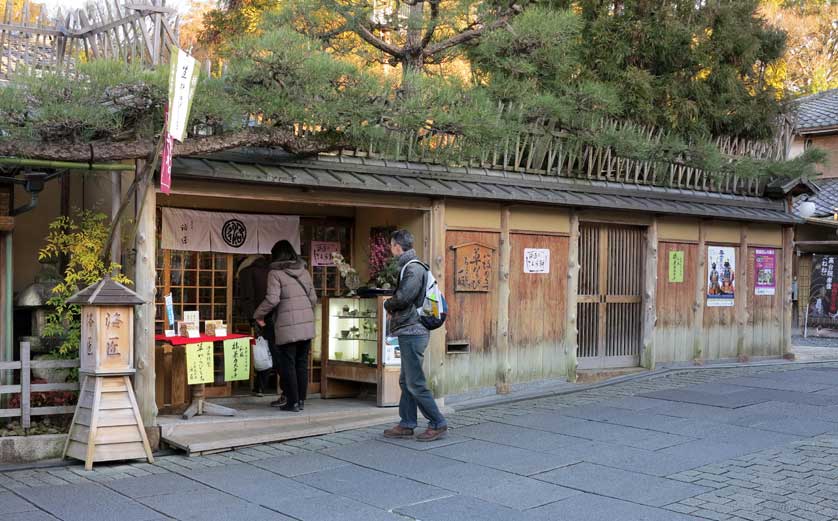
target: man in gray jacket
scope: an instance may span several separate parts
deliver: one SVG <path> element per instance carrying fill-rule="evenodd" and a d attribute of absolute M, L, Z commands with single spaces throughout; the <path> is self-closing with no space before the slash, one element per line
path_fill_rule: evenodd
<path fill-rule="evenodd" d="M 427 430 L 416 436 L 417 441 L 429 442 L 444 436 L 447 430 L 447 423 L 428 388 L 422 365 L 424 354 L 429 342 L 429 332 L 420 322 L 417 310 L 423 305 L 425 294 L 428 268 L 420 262 L 414 249 L 414 238 L 408 230 L 398 230 L 391 235 L 391 252 L 398 260 L 399 269 L 402 273 L 394 295 L 383 304 L 389 315 L 389 329 L 388 336 L 398 336 L 401 355 L 401 368 L 400 377 L 401 397 L 399 407 L 400 423 L 384 432 L 384 436 L 390 438 L 406 438 L 413 437 L 417 422 L 417 407 L 429 422 Z"/>

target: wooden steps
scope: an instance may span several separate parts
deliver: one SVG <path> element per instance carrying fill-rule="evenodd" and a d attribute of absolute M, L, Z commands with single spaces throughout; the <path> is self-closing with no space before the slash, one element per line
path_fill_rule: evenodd
<path fill-rule="evenodd" d="M 168 445 L 185 451 L 190 455 L 197 455 L 224 451 L 246 446 L 283 441 L 344 431 L 398 421 L 398 410 L 393 408 L 370 408 L 369 411 L 360 412 L 355 410 L 344 413 L 334 413 L 317 416 L 284 416 L 273 418 L 230 418 L 231 421 L 189 424 L 180 423 L 162 426 L 161 440 Z"/>

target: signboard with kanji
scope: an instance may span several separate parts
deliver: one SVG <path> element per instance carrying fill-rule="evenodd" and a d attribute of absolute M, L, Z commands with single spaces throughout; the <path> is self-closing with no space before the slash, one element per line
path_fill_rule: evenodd
<path fill-rule="evenodd" d="M 550 270 L 550 249 L 530 248 L 524 248 L 524 272 L 530 274 L 549 274 Z"/>
<path fill-rule="evenodd" d="M 228 381 L 248 380 L 250 375 L 250 338 L 239 338 L 235 339 L 225 340 L 223 344 L 224 348 L 224 381 Z"/>
<path fill-rule="evenodd" d="M 453 247 L 455 254 L 455 291 L 462 292 L 490 292 L 490 283 L 492 276 L 494 248 L 477 243 L 471 243 Z"/>
<path fill-rule="evenodd" d="M 684 283 L 684 278 L 685 252 L 679 250 L 669 251 L 668 280 L 669 283 Z"/>
<path fill-rule="evenodd" d="M 332 253 L 340 253 L 341 249 L 341 243 L 337 242 L 311 241 L 311 262 L 312 266 L 333 266 L 334 262 L 332 258 Z"/>
<path fill-rule="evenodd" d="M 212 383 L 214 379 L 214 367 L 213 346 L 213 342 L 202 342 L 200 343 L 186 344 L 187 382 L 190 385 L 205 383 Z"/>
<path fill-rule="evenodd" d="M 110 373 L 120 373 L 133 370 L 133 353 L 132 349 L 133 335 L 133 308 L 129 306 L 83 306 L 82 315 L 80 362 L 80 368 L 82 372 L 99 374 Z"/>

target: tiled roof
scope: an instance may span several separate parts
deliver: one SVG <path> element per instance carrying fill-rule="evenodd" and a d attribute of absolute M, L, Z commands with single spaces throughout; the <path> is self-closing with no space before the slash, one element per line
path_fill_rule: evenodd
<path fill-rule="evenodd" d="M 421 196 L 476 199 L 522 203 L 534 203 L 615 210 L 632 210 L 660 214 L 683 215 L 763 222 L 792 223 L 800 220 L 785 210 L 783 200 L 681 189 L 536 175 L 472 168 L 455 171 L 431 165 L 356 158 L 321 158 L 314 160 L 280 160 L 273 163 L 205 159 L 192 157 L 178 157 L 172 162 L 173 177 L 226 181 L 230 182 L 324 188 L 379 193 L 411 194 Z M 258 190 L 254 186 L 254 198 Z"/>
<path fill-rule="evenodd" d="M 838 88 L 826 91 L 801 98 L 795 102 L 797 114 L 797 122 L 796 129 L 799 131 L 805 131 L 838 126 Z"/>
<path fill-rule="evenodd" d="M 68 303 L 88 305 L 130 305 L 143 304 L 146 302 L 134 292 L 123 285 L 113 280 L 107 275 L 104 279 L 81 290 L 69 298 L 66 302 Z"/>
<path fill-rule="evenodd" d="M 815 195 L 797 197 L 794 202 L 794 212 L 798 214 L 799 205 L 805 201 L 810 201 L 815 203 L 816 209 L 814 217 L 832 216 L 838 208 L 838 178 L 833 179 L 827 179 L 819 180 L 815 183 L 820 188 L 819 192 Z"/>

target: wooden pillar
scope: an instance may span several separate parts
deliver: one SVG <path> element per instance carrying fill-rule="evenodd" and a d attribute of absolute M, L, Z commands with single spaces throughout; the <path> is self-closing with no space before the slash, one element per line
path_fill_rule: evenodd
<path fill-rule="evenodd" d="M 746 329 L 748 321 L 748 316 L 747 303 L 749 292 L 753 290 L 748 287 L 748 274 L 749 252 L 748 227 L 747 223 L 740 224 L 740 237 L 739 258 L 736 270 L 735 291 L 735 315 L 737 327 L 737 358 L 739 362 L 747 362 L 749 358 L 748 353 L 748 347 L 746 339 Z"/>
<path fill-rule="evenodd" d="M 577 317 L 578 311 L 577 298 L 578 294 L 579 270 L 579 218 L 576 210 L 571 210 L 570 215 L 569 259 L 568 264 L 566 300 L 566 327 L 564 344 L 567 363 L 567 380 L 572 383 L 576 382 L 578 339 Z"/>
<path fill-rule="evenodd" d="M 509 287 L 511 254 L 511 247 L 509 225 L 511 211 L 509 206 L 504 206 L 501 210 L 501 221 L 499 259 L 498 305 L 497 314 L 498 333 L 497 346 L 497 358 L 498 362 L 496 380 L 496 393 L 501 394 L 508 394 L 511 389 L 512 370 L 510 361 L 509 326 L 510 286 Z"/>
<path fill-rule="evenodd" d="M 695 298 L 693 306 L 693 354 L 694 362 L 698 364 L 703 363 L 704 330 L 703 332 L 704 311 L 706 302 L 706 281 L 707 277 L 706 264 L 707 259 L 706 236 L 706 228 L 703 221 L 699 221 L 699 238 L 697 248 L 696 271 L 697 269 L 696 277 Z"/>
<path fill-rule="evenodd" d="M 134 331 L 135 337 L 135 366 L 136 370 L 134 382 L 139 410 L 144 424 L 148 428 L 154 426 L 157 413 L 155 397 L 154 330 L 156 264 L 156 194 L 153 176 L 146 181 L 141 181 L 137 193 L 137 203 L 138 207 L 136 241 L 135 285 L 136 293 L 148 303 L 136 306 Z M 142 175 L 142 161 L 137 161 L 136 175 Z"/>
<path fill-rule="evenodd" d="M 122 244 L 119 223 L 114 222 L 115 219 L 122 202 L 122 172 L 111 172 L 111 217 L 113 225 L 115 229 L 114 233 L 115 239 L 112 244 L 110 254 L 111 258 L 111 262 L 122 263 L 121 258 L 121 248 Z"/>
<path fill-rule="evenodd" d="M 641 365 L 650 370 L 655 369 L 655 327 L 657 318 L 656 311 L 656 298 L 658 263 L 658 238 L 657 217 L 653 217 L 651 223 L 646 230 L 645 277 L 643 298 L 644 316 L 641 358 Z"/>
<path fill-rule="evenodd" d="M 430 257 L 429 262 L 440 288 L 446 288 L 446 269 L 445 262 L 446 258 L 445 200 L 439 199 L 433 201 L 429 216 Z M 436 398 L 445 397 L 446 387 L 445 361 L 446 357 L 446 326 L 444 325 L 431 334 L 429 349 L 430 354 L 428 358 L 428 380 Z M 453 298 L 452 294 L 447 298 Z"/>
<path fill-rule="evenodd" d="M 783 283 L 782 287 L 783 295 L 783 328 L 782 350 L 784 358 L 793 359 L 794 355 L 792 343 L 792 300 L 793 296 L 792 283 L 793 264 L 794 254 L 794 230 L 792 226 L 784 226 L 783 231 Z"/>

